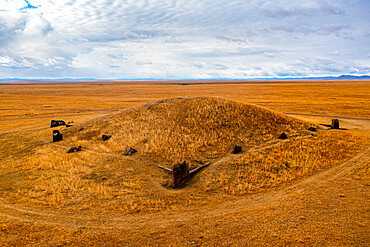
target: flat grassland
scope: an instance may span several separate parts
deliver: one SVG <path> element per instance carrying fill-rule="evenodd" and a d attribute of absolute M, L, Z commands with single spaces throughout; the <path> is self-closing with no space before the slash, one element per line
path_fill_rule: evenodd
<path fill-rule="evenodd" d="M 369 145 L 370 131 L 370 81 L 306 81 L 290 82 L 210 81 L 182 82 L 162 81 L 140 82 L 93 82 L 0 84 L 0 239 L 4 245 L 146 246 L 203 245 L 207 246 L 292 245 L 368 245 L 370 241 L 368 228 L 370 157 Z M 210 161 L 211 165 L 199 173 L 183 188 L 175 190 L 168 187 L 170 177 L 165 171 L 158 169 L 157 164 L 168 167 L 185 159 L 194 168 Z M 64 120 L 74 127 L 57 127 L 64 135 L 64 141 L 52 143 L 50 119 Z M 333 118 L 339 118 L 341 130 L 330 130 L 321 124 L 330 124 Z M 232 144 L 242 144 L 244 152 L 237 155 L 230 155 Z M 136 148 L 140 151 L 132 156 L 122 155 L 126 145 Z M 68 147 L 82 145 L 83 152 L 67 154 Z M 283 131 L 288 133 L 288 140 L 278 140 L 278 135 Z M 104 143 L 100 138 L 102 134 L 111 134 L 112 138 Z M 309 125 L 318 128 L 316 132 L 307 131 Z"/>

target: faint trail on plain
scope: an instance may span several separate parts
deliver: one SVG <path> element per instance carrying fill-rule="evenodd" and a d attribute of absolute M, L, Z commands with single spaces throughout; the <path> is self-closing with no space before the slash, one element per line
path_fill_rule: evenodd
<path fill-rule="evenodd" d="M 329 115 L 310 114 L 306 113 L 284 113 L 282 114 L 290 115 L 307 116 L 320 117 L 335 118 L 342 119 L 359 120 L 365 120 L 370 121 L 370 118 L 356 117 L 337 116 Z"/>
<path fill-rule="evenodd" d="M 35 120 L 40 119 L 50 119 L 54 118 L 71 117 L 89 116 L 98 115 L 106 115 L 111 113 L 109 112 L 105 113 L 95 113 L 87 114 L 69 115 L 61 115 L 57 116 L 39 117 L 30 118 L 12 119 L 8 119 L 0 120 L 0 122 L 15 121 Z"/>

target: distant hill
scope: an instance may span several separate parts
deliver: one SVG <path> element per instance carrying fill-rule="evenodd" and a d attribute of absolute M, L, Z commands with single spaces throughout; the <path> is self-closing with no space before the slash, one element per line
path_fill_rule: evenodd
<path fill-rule="evenodd" d="M 207 78 L 201 79 L 194 79 L 190 78 L 178 79 L 172 79 L 150 78 L 145 78 L 123 79 L 107 79 L 85 78 L 68 78 L 46 79 L 38 79 L 16 78 L 0 78 L 0 82 L 17 83 L 31 83 L 54 82 L 71 82 L 94 81 L 136 81 L 140 80 L 151 81 L 163 80 L 180 81 L 200 81 L 204 80 L 211 81 L 224 81 L 231 80 L 236 81 L 234 80 L 247 81 L 274 81 L 305 80 L 370 80 L 370 76 L 366 75 L 359 76 L 351 75 L 341 75 L 336 77 L 335 76 L 319 77 L 287 77 L 281 78 L 277 77 L 265 78 L 250 78 L 240 79 L 230 78 L 208 79 Z"/>
<path fill-rule="evenodd" d="M 352 79 L 370 79 L 370 76 L 364 76 L 366 75 L 362 76 L 358 76 L 346 75 L 342 75 L 336 78 L 338 79 L 347 80 L 347 79 L 351 80 Z"/>

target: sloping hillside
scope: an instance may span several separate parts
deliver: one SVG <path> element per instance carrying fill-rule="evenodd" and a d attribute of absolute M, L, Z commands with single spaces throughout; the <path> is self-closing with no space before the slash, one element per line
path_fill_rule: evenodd
<path fill-rule="evenodd" d="M 223 156 L 230 152 L 234 144 L 240 145 L 246 150 L 277 138 L 282 132 L 286 132 L 290 138 L 308 134 L 307 128 L 309 124 L 273 111 L 253 105 L 238 103 L 218 98 L 196 97 L 188 98 L 174 98 L 155 102 L 128 109 L 107 117 L 84 123 L 69 129 L 66 133 L 67 139 L 71 144 L 80 145 L 98 152 L 124 152 L 125 146 L 134 148 L 139 151 L 138 155 L 169 166 L 178 161 L 188 161 L 192 167 L 208 161 Z M 110 135 L 113 137 L 104 143 L 101 139 L 102 134 Z"/>
<path fill-rule="evenodd" d="M 1 167 L 5 172 L 0 181 L 0 186 L 3 198 L 13 205 L 27 205 L 31 208 L 50 210 L 81 215 L 117 215 L 157 212 L 169 210 L 176 212 L 191 207 L 216 204 L 224 200 L 231 200 L 237 196 L 258 192 L 268 188 L 275 187 L 298 178 L 311 175 L 320 170 L 340 164 L 363 148 L 366 138 L 354 131 L 320 129 L 316 132 L 307 131 L 310 124 L 258 106 L 233 102 L 217 98 L 192 97 L 190 98 L 174 98 L 133 107 L 111 115 L 92 120 L 77 123 L 72 127 L 58 127 L 65 139 L 54 143 L 50 140 L 52 130 L 48 127 L 33 131 L 33 136 L 27 140 L 36 144 L 42 142 L 35 151 L 26 156 L 4 160 Z M 177 190 L 170 189 L 167 185 L 171 177 L 168 173 L 158 168 L 157 165 L 171 167 L 179 161 L 187 161 L 193 169 L 207 162 L 212 162 L 209 166 L 194 177 L 184 188 Z M 238 154 L 230 154 L 234 143 L 243 146 L 243 151 Z M 125 146 L 134 148 L 139 151 L 131 155 L 125 155 Z M 68 148 L 82 146 L 82 152 L 67 153 Z M 281 141 L 278 137 L 282 132 L 286 132 L 289 138 Z M 101 140 L 103 134 L 112 136 L 108 141 Z"/>

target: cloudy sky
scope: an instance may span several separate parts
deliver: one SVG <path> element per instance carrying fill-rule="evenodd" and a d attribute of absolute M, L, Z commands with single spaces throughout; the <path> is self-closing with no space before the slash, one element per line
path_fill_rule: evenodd
<path fill-rule="evenodd" d="M 128 79 L 151 78 L 157 79 L 246 78 L 328 76 L 335 76 L 343 74 L 360 75 L 370 75 L 370 0 L 364 0 L 216 0 L 26 0 L 0 0 L 0 78 L 85 78 Z"/>

